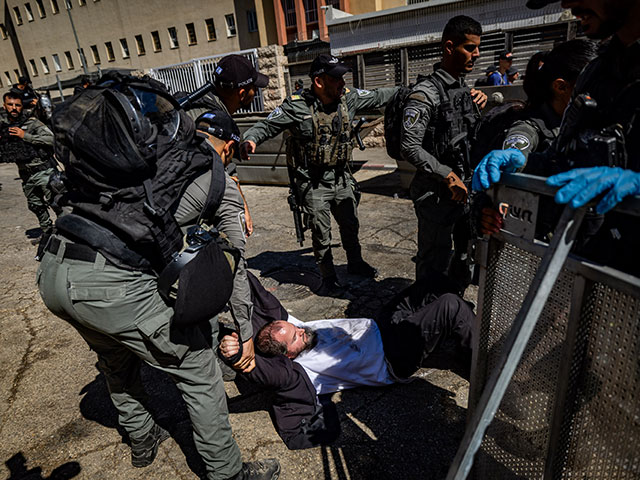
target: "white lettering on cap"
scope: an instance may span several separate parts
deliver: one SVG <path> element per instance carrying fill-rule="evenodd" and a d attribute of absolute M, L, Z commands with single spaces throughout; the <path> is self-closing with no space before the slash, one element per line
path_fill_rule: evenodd
<path fill-rule="evenodd" d="M 339 62 L 339 59 L 335 57 L 332 57 L 329 61 L 329 63 L 334 64 Z"/>

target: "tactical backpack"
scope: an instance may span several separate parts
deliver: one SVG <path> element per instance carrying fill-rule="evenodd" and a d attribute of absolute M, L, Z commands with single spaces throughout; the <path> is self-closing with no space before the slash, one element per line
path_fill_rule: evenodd
<path fill-rule="evenodd" d="M 211 186 L 200 219 L 211 218 L 222 200 L 225 185 L 223 164 L 215 152 L 203 150 L 194 143 L 195 125 L 162 84 L 147 77 L 138 78 L 116 74 L 102 79 L 98 85 L 89 87 L 58 107 L 52 118 L 56 155 L 65 167 L 67 192 L 61 200 L 61 204 L 73 207 L 73 212 L 58 219 L 56 229 L 73 240 L 86 244 L 101 253 L 108 261 L 122 268 L 160 273 L 170 264 L 176 262 L 184 245 L 184 236 L 173 214 L 176 204 L 189 183 L 211 169 Z M 229 276 L 221 276 L 225 281 L 208 288 L 222 294 L 218 303 L 226 304 L 231 292 Z M 207 248 L 208 254 L 201 257 L 217 262 L 225 257 L 217 242 L 211 242 Z"/>

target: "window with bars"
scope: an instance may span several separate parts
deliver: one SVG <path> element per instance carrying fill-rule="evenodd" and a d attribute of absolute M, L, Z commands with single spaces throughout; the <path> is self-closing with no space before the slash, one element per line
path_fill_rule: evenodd
<path fill-rule="evenodd" d="M 253 32 L 257 32 L 258 30 L 257 15 L 255 10 L 249 10 L 246 12 L 247 18 L 248 32 L 252 33 Z"/>
<path fill-rule="evenodd" d="M 112 42 L 108 41 L 110 42 L 105 42 L 105 47 L 107 55 L 108 61 L 115 61 L 115 55 L 113 47 Z"/>
<path fill-rule="evenodd" d="M 337 9 L 340 9 L 340 0 L 326 0 L 326 4 L 327 6 L 331 6 Z M 425 0 L 421 0 L 419 1 L 423 1 Z"/>
<path fill-rule="evenodd" d="M 79 6 L 86 6 L 86 0 L 78 0 Z"/>
<path fill-rule="evenodd" d="M 59 6 L 57 0 L 50 0 L 52 11 L 53 14 L 58 14 L 60 10 L 59 11 Z"/>
<path fill-rule="evenodd" d="M 24 6 L 25 6 L 25 10 L 28 22 L 32 22 L 34 21 L 34 17 L 32 9 L 30 3 L 25 3 Z"/>
<path fill-rule="evenodd" d="M 21 15 L 19 7 L 15 6 L 13 9 L 15 20 L 17 25 L 22 25 L 23 23 L 22 15 Z"/>
<path fill-rule="evenodd" d="M 50 73 L 50 71 L 46 57 L 40 57 L 40 59 L 43 71 L 45 75 Z"/>
<path fill-rule="evenodd" d="M 5 79 L 8 85 L 11 85 L 12 81 L 10 74 L 8 71 L 4 71 Z"/>
<path fill-rule="evenodd" d="M 224 16 L 226 17 L 225 18 L 227 30 L 227 37 L 231 37 L 236 35 L 236 29 L 235 18 L 234 14 L 228 14 Z"/>
<path fill-rule="evenodd" d="M 296 26 L 295 0 L 281 0 L 285 19 L 285 24 L 287 27 Z"/>
<path fill-rule="evenodd" d="M 54 68 L 56 72 L 60 72 L 62 69 L 60 61 L 58 54 L 53 54 L 52 57 L 54 65 Z"/>
<path fill-rule="evenodd" d="M 141 56 L 146 54 L 146 51 L 142 35 L 136 35 L 135 38 L 137 50 L 138 55 Z"/>
<path fill-rule="evenodd" d="M 123 59 L 126 59 L 130 57 L 130 55 L 126 38 L 123 38 L 119 40 L 119 42 L 121 47 L 121 51 Z"/>
<path fill-rule="evenodd" d="M 207 33 L 208 41 L 212 41 L 216 40 L 216 33 L 215 26 L 213 18 L 209 18 L 205 20 L 205 22 Z"/>
<path fill-rule="evenodd" d="M 175 27 L 169 27 L 168 29 L 168 33 L 170 41 L 170 46 L 173 50 L 174 49 L 179 47 L 179 44 L 177 35 L 177 31 Z"/>
<path fill-rule="evenodd" d="M 160 52 L 162 49 L 161 43 L 160 36 L 158 31 L 152 31 L 151 34 L 154 52 Z"/>
<path fill-rule="evenodd" d="M 1 35 L 3 40 L 6 40 L 8 37 L 8 33 L 6 28 L 4 24 L 0 24 L 0 35 Z"/>
<path fill-rule="evenodd" d="M 305 14 L 305 18 L 307 23 L 318 23 L 317 8 L 317 4 L 316 0 L 304 0 Z"/>
<path fill-rule="evenodd" d="M 35 0 L 38 10 L 40 18 L 46 18 L 46 11 L 44 7 L 43 0 Z"/>
<path fill-rule="evenodd" d="M 197 43 L 197 37 L 194 23 L 189 23 L 185 25 L 187 34 L 188 41 L 188 45 L 196 45 Z"/>
<path fill-rule="evenodd" d="M 98 45 L 91 45 L 90 48 L 92 53 L 93 61 L 94 64 L 97 65 L 101 63 L 99 52 L 97 46 Z"/>
<path fill-rule="evenodd" d="M 64 53 L 66 60 L 67 66 L 69 70 L 73 70 L 74 68 L 74 64 L 72 56 L 70 51 L 65 51 Z"/>

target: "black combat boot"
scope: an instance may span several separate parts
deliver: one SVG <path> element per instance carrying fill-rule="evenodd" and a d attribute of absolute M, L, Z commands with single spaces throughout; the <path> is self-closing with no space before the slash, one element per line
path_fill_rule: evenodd
<path fill-rule="evenodd" d="M 363 260 L 357 260 L 359 261 L 350 262 L 348 263 L 347 270 L 349 274 L 361 276 L 368 278 L 374 278 L 378 276 L 378 270 Z"/>
<path fill-rule="evenodd" d="M 274 458 L 251 462 L 243 462 L 241 470 L 234 476 L 228 480 L 277 480 L 280 472 L 280 466 L 278 460 Z"/>
<path fill-rule="evenodd" d="M 320 286 L 315 293 L 320 296 L 337 297 L 343 295 L 346 289 L 344 285 L 339 282 L 336 275 L 330 275 L 332 276 L 323 277 L 322 282 Z"/>
<path fill-rule="evenodd" d="M 170 437 L 170 433 L 165 430 L 156 424 L 154 425 L 149 433 L 144 439 L 138 440 L 130 438 L 131 448 L 131 460 L 134 467 L 142 468 L 150 465 L 156 457 L 159 444 Z"/>

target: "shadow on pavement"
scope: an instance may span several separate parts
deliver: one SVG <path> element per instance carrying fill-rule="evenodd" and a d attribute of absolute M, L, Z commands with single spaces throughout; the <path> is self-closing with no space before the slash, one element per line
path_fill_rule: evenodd
<path fill-rule="evenodd" d="M 26 463 L 28 462 L 21 451 L 12 456 L 5 464 L 11 475 L 6 480 L 66 480 L 76 477 L 81 472 L 81 468 L 78 462 L 68 462 L 54 469 L 49 477 L 42 477 L 42 467 L 36 467 L 28 470 Z"/>
<path fill-rule="evenodd" d="M 145 406 L 157 423 L 169 432 L 185 456 L 189 468 L 197 475 L 203 477 L 207 472 L 193 441 L 191 424 L 187 409 L 178 390 L 167 374 L 154 369 L 143 363 L 141 369 L 142 382 L 148 397 Z M 80 403 L 80 411 L 85 418 L 96 422 L 108 428 L 115 428 L 121 435 L 124 443 L 129 444 L 129 440 L 125 430 L 118 423 L 118 414 L 110 398 L 105 379 L 103 374 L 99 373 L 94 381 L 86 385 L 81 391 L 84 396 Z"/>
<path fill-rule="evenodd" d="M 401 174 L 396 170 L 395 171 L 385 174 L 380 175 L 364 180 L 357 182 L 362 192 L 392 197 L 396 195 L 401 198 L 407 198 L 408 194 L 408 190 L 402 186 Z"/>
<path fill-rule="evenodd" d="M 397 384 L 382 388 L 360 388 L 343 392 L 337 405 L 343 431 L 335 444 L 328 448 L 333 454 L 334 462 L 348 472 L 351 479 L 370 478 L 371 472 L 376 472 L 376 480 L 403 478 L 403 480 L 444 478 L 455 455 L 464 433 L 466 410 L 455 403 L 454 394 L 418 377 L 409 384 Z M 325 467 L 325 478 L 329 477 Z"/>
<path fill-rule="evenodd" d="M 29 239 L 33 239 L 38 237 L 42 235 L 43 233 L 42 229 L 38 227 L 39 228 L 33 228 L 25 230 L 25 236 Z"/>

